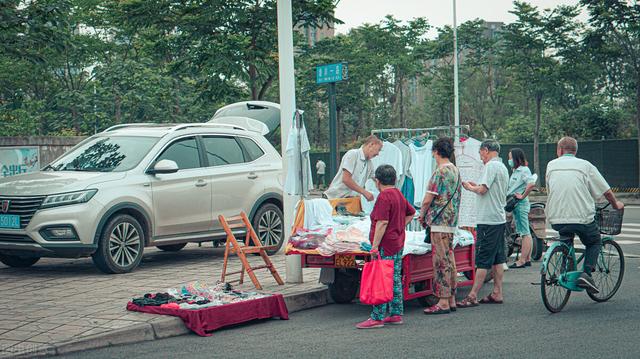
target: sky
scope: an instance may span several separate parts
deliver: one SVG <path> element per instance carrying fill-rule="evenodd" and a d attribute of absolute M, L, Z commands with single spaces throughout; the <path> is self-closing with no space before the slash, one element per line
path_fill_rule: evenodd
<path fill-rule="evenodd" d="M 336 10 L 336 17 L 342 20 L 345 24 L 336 26 L 337 33 L 346 33 L 350 28 L 357 27 L 365 23 L 378 23 L 389 13 L 396 18 L 402 20 L 410 20 L 416 17 L 425 17 L 433 27 L 440 27 L 444 25 L 452 25 L 453 19 L 453 11 L 452 0 L 340 0 Z M 513 9 L 513 0 L 457 0 L 457 21 L 460 23 L 478 18 L 488 21 L 499 21 L 507 23 L 514 21 L 515 17 L 508 12 Z M 571 5 L 577 4 L 578 0 L 529 0 L 528 2 L 540 9 L 552 8 L 560 4 Z"/>

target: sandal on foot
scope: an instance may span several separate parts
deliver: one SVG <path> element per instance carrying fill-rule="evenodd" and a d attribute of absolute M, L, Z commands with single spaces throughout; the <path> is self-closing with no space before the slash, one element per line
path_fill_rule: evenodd
<path fill-rule="evenodd" d="M 503 300 L 497 300 L 492 296 L 494 295 L 490 294 L 480 300 L 479 303 L 484 304 L 503 304 Z"/>
<path fill-rule="evenodd" d="M 464 308 L 475 307 L 479 305 L 477 298 L 475 298 L 467 296 L 466 298 L 459 302 L 456 302 L 456 307 L 459 308 Z"/>
<path fill-rule="evenodd" d="M 451 313 L 451 310 L 449 309 L 445 309 L 441 308 L 438 304 L 436 304 L 424 310 L 424 314 L 428 315 L 432 315 L 447 314 Z"/>

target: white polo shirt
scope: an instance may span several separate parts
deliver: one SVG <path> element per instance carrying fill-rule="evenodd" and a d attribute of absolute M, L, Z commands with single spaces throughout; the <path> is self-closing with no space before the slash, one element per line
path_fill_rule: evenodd
<path fill-rule="evenodd" d="M 371 160 L 366 159 L 363 148 L 349 150 L 344 156 L 341 161 L 340 168 L 337 173 L 325 194 L 328 199 L 352 197 L 361 195 L 347 187 L 342 180 L 343 174 L 343 170 L 347 170 L 351 175 L 355 183 L 364 188 L 366 181 L 374 176 L 374 170 Z"/>
<path fill-rule="evenodd" d="M 588 224 L 594 222 L 595 212 L 595 201 L 611 188 L 596 167 L 587 161 L 568 154 L 549 162 L 546 172 L 546 183 L 548 194 L 546 209 L 547 220 L 552 224 Z"/>

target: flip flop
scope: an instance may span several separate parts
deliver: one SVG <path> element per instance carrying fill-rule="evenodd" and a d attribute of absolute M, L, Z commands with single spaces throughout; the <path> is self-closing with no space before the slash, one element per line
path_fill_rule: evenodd
<path fill-rule="evenodd" d="M 491 295 L 493 294 L 490 294 L 480 300 L 479 303 L 482 304 L 503 304 L 503 300 L 497 300 Z"/>
<path fill-rule="evenodd" d="M 472 298 L 468 296 L 459 302 L 456 302 L 456 308 L 466 308 L 475 307 L 479 305 L 477 298 Z"/>
<path fill-rule="evenodd" d="M 434 315 L 447 314 L 451 313 L 451 310 L 449 309 L 444 309 L 438 306 L 440 305 L 436 304 L 424 310 L 424 314 L 429 315 Z"/>

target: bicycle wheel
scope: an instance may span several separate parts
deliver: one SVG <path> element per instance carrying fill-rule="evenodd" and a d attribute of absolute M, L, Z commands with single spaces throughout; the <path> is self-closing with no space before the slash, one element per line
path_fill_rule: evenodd
<path fill-rule="evenodd" d="M 564 246 L 558 246 L 553 249 L 549 256 L 545 271 L 541 275 L 541 292 L 543 303 L 547 309 L 552 313 L 557 313 L 561 311 L 568 301 L 571 293 L 572 292 L 559 284 L 559 279 L 561 275 L 571 270 L 575 267 L 574 258 L 569 255 L 568 249 Z"/>
<path fill-rule="evenodd" d="M 606 239 L 603 243 L 595 270 L 592 274 L 594 281 L 600 292 L 598 293 L 591 293 L 587 292 L 588 296 L 593 300 L 597 302 L 605 302 L 614 296 L 618 290 L 622 282 L 624 273 L 625 265 L 624 256 L 620 246 L 612 239 Z"/>

